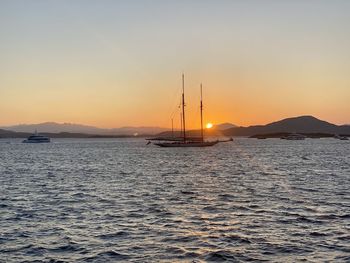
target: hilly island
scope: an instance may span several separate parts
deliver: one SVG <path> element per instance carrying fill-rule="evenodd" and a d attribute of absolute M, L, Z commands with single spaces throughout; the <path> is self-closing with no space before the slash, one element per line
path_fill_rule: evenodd
<path fill-rule="evenodd" d="M 300 133 L 312 138 L 331 137 L 335 135 L 350 136 L 350 125 L 336 125 L 323 120 L 318 119 L 312 116 L 300 116 L 280 120 L 264 125 L 255 125 L 246 127 L 238 126 L 229 123 L 225 123 L 216 125 L 211 129 L 205 131 L 207 136 L 243 136 L 255 138 L 271 138 L 280 137 L 290 133 Z M 147 137 L 152 136 L 161 137 L 180 136 L 180 131 L 175 131 L 172 133 L 169 129 L 157 127 L 126 127 L 111 129 L 103 129 L 91 126 L 72 124 L 61 124 L 50 122 L 46 123 L 0 127 L 0 138 L 23 138 L 27 137 L 36 130 L 42 134 L 54 138 L 113 138 L 136 137 Z M 190 130 L 186 133 L 190 136 L 199 136 L 200 130 Z"/>

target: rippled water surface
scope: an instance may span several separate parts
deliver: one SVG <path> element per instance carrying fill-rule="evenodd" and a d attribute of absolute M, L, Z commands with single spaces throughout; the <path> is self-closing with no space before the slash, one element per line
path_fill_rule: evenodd
<path fill-rule="evenodd" d="M 138 262 L 175 262 L 228 261 L 233 262 L 261 260 L 294 262 L 303 260 L 314 262 L 330 260 L 340 262 L 350 262 L 350 142 L 331 139 L 311 139 L 300 141 L 238 139 L 231 143 L 220 144 L 209 148 L 157 148 L 140 139 L 89 140 L 85 139 L 57 139 L 51 144 L 23 144 L 18 140 L 1 140 L 0 141 L 0 262 L 34 261 L 103 262 L 127 261 Z"/>

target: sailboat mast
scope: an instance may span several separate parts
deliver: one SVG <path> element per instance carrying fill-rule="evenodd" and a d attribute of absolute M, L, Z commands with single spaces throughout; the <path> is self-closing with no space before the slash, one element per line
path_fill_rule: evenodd
<path fill-rule="evenodd" d="M 203 124 L 203 109 L 202 94 L 202 82 L 200 85 L 200 97 L 201 95 L 200 104 L 200 110 L 201 126 L 201 140 L 203 143 L 204 139 Z"/>
<path fill-rule="evenodd" d="M 185 119 L 185 104 L 184 87 L 184 74 L 182 74 L 182 112 L 183 128 L 183 141 L 186 142 L 186 136 Z"/>
<path fill-rule="evenodd" d="M 182 125 L 183 127 L 182 117 L 182 113 L 180 110 L 180 136 L 181 138 L 181 133 L 183 132 L 183 128 Z"/>
<path fill-rule="evenodd" d="M 172 136 L 174 139 L 174 131 L 173 118 L 171 119 L 172 129 Z"/>

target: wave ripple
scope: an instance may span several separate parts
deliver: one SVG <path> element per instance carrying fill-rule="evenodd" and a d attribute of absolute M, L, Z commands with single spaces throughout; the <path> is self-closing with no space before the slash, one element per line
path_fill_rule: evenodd
<path fill-rule="evenodd" d="M 299 141 L 238 139 L 233 142 L 206 149 L 164 149 L 146 145 L 142 139 L 57 139 L 54 143 L 42 145 L 21 144 L 17 139 L 0 145 L 0 261 L 9 262 L 167 262 L 231 262 L 254 261 L 292 262 L 296 261 L 317 262 L 322 261 L 349 262 L 350 244 L 349 228 L 350 208 L 350 144 L 330 139 Z"/>

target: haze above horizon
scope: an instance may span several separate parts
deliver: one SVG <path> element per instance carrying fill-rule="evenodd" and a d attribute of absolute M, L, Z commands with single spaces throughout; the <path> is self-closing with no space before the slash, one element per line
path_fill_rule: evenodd
<path fill-rule="evenodd" d="M 189 128 L 199 127 L 199 84 L 203 82 L 205 113 L 205 122 L 219 123 L 230 122 L 239 125 L 265 124 L 276 120 L 299 115 L 311 115 L 338 124 L 350 123 L 349 115 L 350 109 L 350 27 L 350 1 L 336 1 L 184 1 L 69 1 L 0 1 L 0 127 L 19 123 L 64 122 L 85 124 L 106 128 L 125 126 L 148 126 L 169 127 L 173 116 L 175 124 L 179 126 L 178 105 L 180 101 L 181 83 L 181 73 L 185 71 L 186 81 L 187 119 Z"/>

